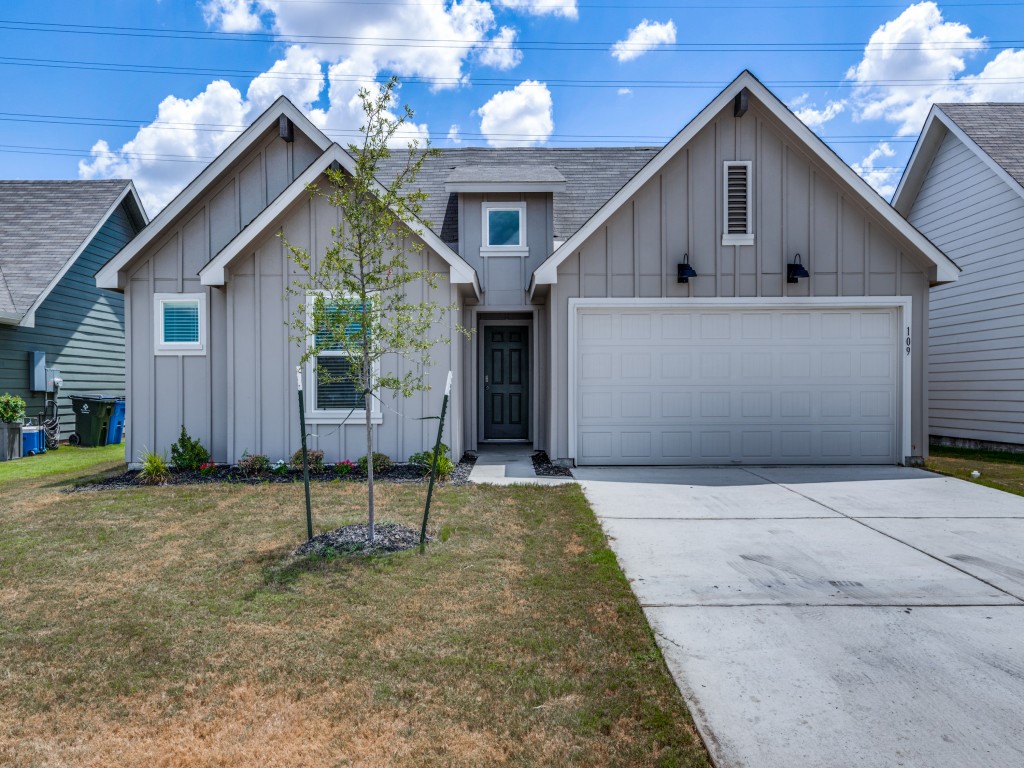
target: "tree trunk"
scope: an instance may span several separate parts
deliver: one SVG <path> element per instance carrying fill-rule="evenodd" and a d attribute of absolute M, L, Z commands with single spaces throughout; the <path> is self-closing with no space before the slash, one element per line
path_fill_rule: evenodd
<path fill-rule="evenodd" d="M 368 389 L 364 393 L 365 418 L 367 447 L 367 469 L 368 491 L 368 541 L 371 545 L 374 541 L 375 527 L 374 486 L 373 438 L 371 414 L 372 410 L 372 395 Z"/>

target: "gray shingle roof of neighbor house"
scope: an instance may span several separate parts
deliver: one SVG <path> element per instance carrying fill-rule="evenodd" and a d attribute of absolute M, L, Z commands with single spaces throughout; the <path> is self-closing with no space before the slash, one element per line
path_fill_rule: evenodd
<path fill-rule="evenodd" d="M 0 180 L 0 313 L 24 317 L 55 278 L 78 252 L 131 182 L 127 180 L 16 181 Z"/>
<path fill-rule="evenodd" d="M 1024 103 L 985 103 L 959 104 L 942 103 L 936 105 L 986 153 L 1016 181 L 1024 187 Z"/>
<path fill-rule="evenodd" d="M 456 170 L 471 168 L 485 168 L 494 178 L 504 180 L 511 174 L 550 173 L 550 168 L 565 178 L 565 190 L 554 192 L 554 237 L 563 240 L 575 232 L 610 198 L 620 189 L 659 151 L 660 147 L 524 148 L 472 148 L 443 149 L 438 156 L 428 158 L 415 184 L 429 196 L 423 205 L 422 218 L 430 222 L 432 228 L 447 244 L 458 241 L 457 194 L 446 192 L 445 185 Z M 381 179 L 394 175 L 405 161 L 405 157 L 397 153 L 380 172 Z"/>

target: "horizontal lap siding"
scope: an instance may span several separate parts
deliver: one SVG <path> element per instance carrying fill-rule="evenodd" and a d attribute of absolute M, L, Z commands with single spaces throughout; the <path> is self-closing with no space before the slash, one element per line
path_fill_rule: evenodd
<path fill-rule="evenodd" d="M 1024 200 L 971 150 L 950 133 L 941 144 L 908 219 L 959 264 L 963 271 L 958 282 L 934 288 L 931 293 L 929 362 L 931 434 L 977 440 L 1024 443 L 1024 348 L 1020 342 L 1024 331 L 1024 303 L 1020 300 L 1024 284 L 1020 270 L 1024 232 Z"/>
<path fill-rule="evenodd" d="M 43 407 L 45 394 L 29 392 L 29 353 L 40 350 L 46 354 L 47 366 L 59 369 L 64 382 L 59 401 L 63 437 L 73 432 L 74 418 L 68 396 L 95 393 L 123 396 L 125 389 L 124 361 L 125 357 L 124 302 L 122 294 L 97 288 L 93 276 L 112 257 L 135 236 L 136 231 L 123 207 L 119 207 L 112 214 L 80 256 L 36 311 L 34 328 L 0 327 L 0 391 L 24 396 L 28 404 L 28 415 L 35 418 Z"/>
<path fill-rule="evenodd" d="M 914 455 L 926 455 L 926 388 L 924 378 L 928 278 L 900 249 L 887 224 L 868 212 L 857 194 L 847 191 L 832 171 L 819 163 L 765 110 L 753 100 L 745 117 L 734 119 L 731 105 L 696 136 L 602 226 L 559 266 L 557 283 L 551 286 L 551 335 L 553 368 L 550 427 L 553 456 L 568 458 L 569 301 L 573 298 L 723 297 L 912 296 L 916 341 L 913 347 L 912 448 Z M 725 160 L 753 161 L 753 228 L 756 242 L 751 246 L 722 246 L 722 168 Z M 786 266 L 798 252 L 812 277 L 793 285 L 785 283 Z M 676 270 L 685 253 L 699 276 L 686 284 L 677 283 Z"/>

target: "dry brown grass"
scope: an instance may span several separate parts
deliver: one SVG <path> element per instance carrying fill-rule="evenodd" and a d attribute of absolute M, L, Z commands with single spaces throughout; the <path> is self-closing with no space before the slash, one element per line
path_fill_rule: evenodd
<path fill-rule="evenodd" d="M 304 526 L 300 486 L 184 486 L 65 495 L 44 479 L 0 486 L 0 764 L 23 766 L 260 766 L 707 765 L 705 754 L 638 607 L 578 488 L 441 488 L 432 515 L 439 540 L 423 558 L 412 552 L 384 558 L 291 560 L 287 554 L 300 540 Z M 361 519 L 362 488 L 351 483 L 314 487 L 315 520 L 321 530 Z M 415 524 L 424 494 L 419 486 L 382 486 L 378 497 L 383 519 Z"/>

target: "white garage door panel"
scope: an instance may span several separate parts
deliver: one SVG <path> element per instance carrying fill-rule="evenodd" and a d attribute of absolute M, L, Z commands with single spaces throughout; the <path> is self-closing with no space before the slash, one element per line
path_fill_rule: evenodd
<path fill-rule="evenodd" d="M 578 464 L 835 463 L 896 463 L 899 375 L 896 309 L 727 310 L 578 308 L 577 323 L 576 409 Z"/>

